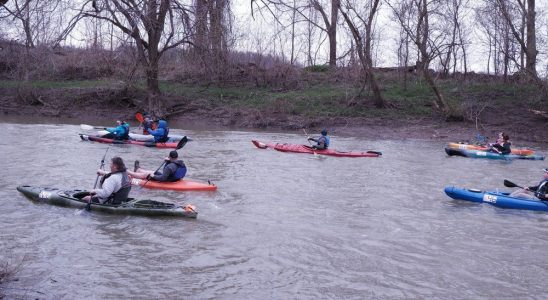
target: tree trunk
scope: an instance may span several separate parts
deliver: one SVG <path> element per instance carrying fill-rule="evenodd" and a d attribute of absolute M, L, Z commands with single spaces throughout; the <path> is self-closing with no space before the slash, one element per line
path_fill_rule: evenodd
<path fill-rule="evenodd" d="M 419 36 L 418 42 L 418 47 L 421 55 L 421 59 L 423 74 L 427 82 L 436 95 L 436 99 L 434 103 L 435 107 L 439 109 L 447 116 L 449 112 L 449 108 L 441 92 L 438 88 L 435 82 L 431 76 L 429 72 L 429 66 L 431 58 L 428 52 L 429 21 L 428 17 L 429 13 L 427 4 L 427 0 L 420 0 L 419 11 L 419 19 L 417 28 L 417 32 Z"/>
<path fill-rule="evenodd" d="M 331 17 L 330 26 L 328 27 L 329 45 L 330 50 L 329 55 L 329 67 L 336 67 L 337 59 L 337 29 L 338 13 L 340 4 L 340 0 L 331 0 Z"/>
<path fill-rule="evenodd" d="M 149 113 L 156 117 L 160 117 L 165 114 L 165 110 L 162 104 L 160 96 L 161 96 L 161 92 L 159 86 L 158 73 L 159 75 L 158 66 L 157 62 L 155 65 L 151 65 L 147 68 L 146 73 L 147 81 L 146 79 L 147 85 L 147 109 Z"/>
<path fill-rule="evenodd" d="M 529 73 L 536 79 L 538 77 L 536 69 L 536 64 L 537 56 L 538 52 L 536 46 L 535 17 L 536 19 L 535 4 L 535 0 L 527 0 L 527 25 L 526 23 L 527 31 L 527 36 L 526 59 L 526 68 Z"/>

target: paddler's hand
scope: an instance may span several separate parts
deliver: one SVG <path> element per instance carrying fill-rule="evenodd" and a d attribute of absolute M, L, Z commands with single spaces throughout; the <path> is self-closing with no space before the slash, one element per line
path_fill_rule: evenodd
<path fill-rule="evenodd" d="M 101 169 L 98 169 L 97 172 L 98 175 L 105 176 L 103 175 L 107 174 L 107 172 Z"/>
<path fill-rule="evenodd" d="M 148 174 L 146 178 L 147 180 L 151 180 L 152 179 L 152 175 L 150 174 Z"/>

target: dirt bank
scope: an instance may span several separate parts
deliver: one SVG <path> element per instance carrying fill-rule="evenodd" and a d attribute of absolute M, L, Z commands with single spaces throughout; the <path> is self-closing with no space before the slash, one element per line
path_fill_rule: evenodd
<path fill-rule="evenodd" d="M 274 131 L 300 131 L 305 128 L 312 133 L 326 127 L 335 135 L 360 137 L 372 139 L 419 139 L 449 141 L 468 141 L 479 133 L 492 139 L 501 131 L 508 132 L 515 145 L 524 146 L 533 143 L 548 144 L 548 117 L 532 113 L 528 107 L 519 104 L 490 106 L 483 110 L 472 121 L 448 122 L 441 115 L 434 113 L 428 116 L 416 117 L 409 116 L 395 109 L 389 109 L 388 117 L 310 117 L 283 112 L 283 110 L 262 110 L 240 106 L 236 108 L 228 104 L 214 104 L 206 99 L 169 99 L 177 102 L 176 109 L 168 118 L 172 128 L 204 128 L 259 129 Z M 75 124 L 124 118 L 130 121 L 136 122 L 134 115 L 142 103 L 143 96 L 126 90 L 89 88 L 73 90 L 43 90 L 25 93 L 12 89 L 0 89 L 0 114 L 12 117 L 46 117 L 63 119 Z"/>

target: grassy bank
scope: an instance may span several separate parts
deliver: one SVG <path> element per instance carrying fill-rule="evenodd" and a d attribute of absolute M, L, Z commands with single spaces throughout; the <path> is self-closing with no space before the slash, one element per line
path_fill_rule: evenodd
<path fill-rule="evenodd" d="M 160 85 L 162 92 L 174 102 L 198 103 L 210 107 L 226 107 L 234 109 L 249 109 L 268 114 L 298 115 L 308 117 L 381 117 L 389 119 L 402 117 L 417 118 L 431 115 L 434 95 L 429 86 L 419 77 L 411 76 L 404 87 L 401 79 L 394 76 L 380 73 L 378 77 L 382 90 L 383 97 L 394 106 L 390 109 L 378 109 L 373 106 L 367 88 L 360 93 L 361 87 L 342 82 L 320 81 L 305 84 L 301 87 L 292 89 L 256 87 L 247 85 L 234 85 L 202 86 L 193 84 L 163 81 Z M 466 117 L 474 114 L 474 110 L 501 107 L 525 106 L 529 108 L 540 109 L 546 104 L 534 86 L 520 83 L 507 83 L 499 81 L 481 81 L 472 79 L 458 80 L 447 79 L 438 81 L 439 86 L 451 107 Z M 51 98 L 53 94 L 65 99 L 68 105 L 79 92 L 93 92 L 97 90 L 122 89 L 125 85 L 118 80 L 99 80 L 59 81 L 32 81 L 24 83 L 16 81 L 0 81 L 0 89 L 14 93 L 31 90 L 35 94 L 46 93 Z M 146 96 L 144 82 L 138 82 L 132 85 L 135 92 L 133 97 L 140 98 Z"/>

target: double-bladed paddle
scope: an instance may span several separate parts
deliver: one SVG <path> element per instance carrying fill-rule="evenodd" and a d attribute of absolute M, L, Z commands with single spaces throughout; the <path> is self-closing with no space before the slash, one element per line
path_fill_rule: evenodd
<path fill-rule="evenodd" d="M 306 136 L 307 136 L 307 140 L 310 145 L 311 150 L 312 150 L 314 155 L 316 156 L 317 154 L 315 150 L 313 145 L 312 144 L 310 140 L 310 136 L 309 136 L 304 128 L 303 127 L 303 131 Z"/>
<path fill-rule="evenodd" d="M 505 179 L 504 182 L 504 186 L 509 187 L 516 187 L 524 189 L 527 189 L 514 183 L 510 181 Z"/>
<path fill-rule="evenodd" d="M 104 166 L 105 159 L 108 152 L 110 146 L 108 146 L 103 157 L 101 161 L 100 169 L 102 169 Z M 90 211 L 91 207 L 91 203 L 92 201 L 90 196 L 90 199 L 87 204 L 85 209 L 88 211 Z M 95 183 L 93 188 L 94 190 L 97 186 L 100 175 L 98 174 L 96 178 Z"/>
<path fill-rule="evenodd" d="M 374 151 L 366 151 L 366 153 L 370 153 L 379 155 L 380 157 L 382 154 L 382 152 Z"/>

